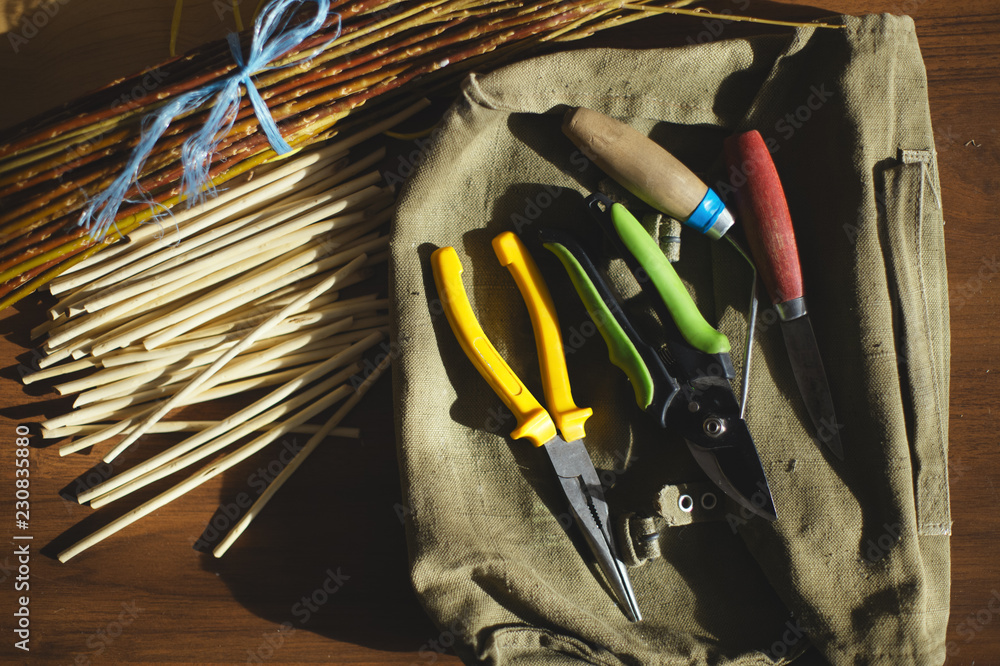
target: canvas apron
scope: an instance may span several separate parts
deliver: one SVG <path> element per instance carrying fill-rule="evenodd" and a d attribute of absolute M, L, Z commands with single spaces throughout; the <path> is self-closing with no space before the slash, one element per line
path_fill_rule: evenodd
<path fill-rule="evenodd" d="M 924 68 L 911 19 L 885 15 L 843 19 L 844 30 L 801 28 L 790 34 L 657 50 L 594 49 L 547 55 L 467 79 L 461 96 L 420 151 L 419 164 L 400 195 L 391 243 L 395 413 L 413 586 L 442 633 L 435 645 L 451 645 L 469 663 L 785 664 L 812 645 L 832 664 L 934 664 L 943 662 L 949 599 L 949 507 L 947 477 L 949 330 L 942 215 Z M 775 313 L 765 298 L 758 320 L 746 417 L 768 478 L 780 519 L 772 524 L 731 507 L 682 515 L 672 510 L 670 498 L 711 487 L 675 432 L 659 430 L 637 409 L 625 376 L 608 362 L 606 350 L 555 257 L 529 242 L 540 225 L 594 234 L 581 203 L 603 176 L 559 131 L 566 106 L 586 106 L 623 120 L 658 141 L 727 197 L 738 174 L 726 173 L 721 142 L 732 133 L 757 128 L 768 143 L 787 195 L 798 241 L 812 321 L 828 372 L 847 459 L 840 461 L 818 447 L 791 371 Z M 464 283 L 479 321 L 500 352 L 536 395 L 542 395 L 530 320 L 513 281 L 494 256 L 489 240 L 508 229 L 528 241 L 558 305 L 576 403 L 595 409 L 587 427 L 587 448 L 607 487 L 611 510 L 644 620 L 632 625 L 614 604 L 567 513 L 543 453 L 509 437 L 515 421 L 461 352 L 438 302 L 428 258 L 436 247 L 454 245 L 464 266 Z M 731 339 L 737 376 L 741 377 L 751 270 L 729 247 L 684 230 L 678 270 L 706 319 Z M 618 261 L 609 264 L 610 281 L 628 298 L 637 291 Z M 643 547 L 629 531 L 653 530 L 660 535 Z M 647 307 L 638 296 L 628 303 L 634 314 Z"/>

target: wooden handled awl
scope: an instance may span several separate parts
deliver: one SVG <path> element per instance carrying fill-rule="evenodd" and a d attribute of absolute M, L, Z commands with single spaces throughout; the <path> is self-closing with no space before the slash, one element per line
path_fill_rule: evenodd
<path fill-rule="evenodd" d="M 733 224 L 733 218 L 717 194 L 676 158 L 652 140 L 622 122 L 595 111 L 583 107 L 570 109 L 564 117 L 563 131 L 591 161 L 635 195 L 654 208 L 714 239 L 721 238 Z"/>

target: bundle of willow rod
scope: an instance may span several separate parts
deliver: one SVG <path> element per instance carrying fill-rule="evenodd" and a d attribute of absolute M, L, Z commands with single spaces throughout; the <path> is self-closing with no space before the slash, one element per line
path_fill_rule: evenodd
<path fill-rule="evenodd" d="M 646 0 L 625 6 L 621 0 L 542 0 L 533 2 L 498 0 L 334 0 L 325 26 L 254 79 L 283 137 L 293 148 L 324 140 L 389 114 L 425 95 L 429 87 L 452 81 L 472 67 L 493 63 L 541 41 L 581 37 L 608 26 L 647 15 Z M 142 84 L 144 73 L 129 77 L 13 129 L 0 142 L 0 309 L 18 300 L 89 255 L 131 233 L 139 224 L 181 202 L 181 144 L 202 125 L 211 109 L 198 109 L 174 121 L 155 147 L 117 213 L 114 226 L 103 239 L 93 240 L 77 222 L 89 200 L 106 189 L 123 168 L 137 143 L 142 117 L 180 94 L 224 77 L 237 67 L 226 41 L 219 41 L 165 62 L 159 68 L 162 84 L 138 102 L 121 104 L 122 95 Z M 241 99 L 235 124 L 211 158 L 208 178 L 215 187 L 275 157 L 245 94 Z M 353 117 L 363 105 L 367 112 Z M 244 48 L 250 38 L 243 32 Z"/>
<path fill-rule="evenodd" d="M 424 106 L 419 103 L 360 133 L 313 148 L 256 171 L 252 179 L 230 188 L 216 198 L 175 216 L 162 232 L 149 225 L 113 251 L 96 255 L 50 285 L 61 298 L 50 310 L 52 319 L 34 330 L 44 353 L 38 371 L 25 377 L 25 382 L 50 381 L 62 395 L 77 394 L 73 410 L 41 423 L 44 438 L 79 437 L 59 449 L 62 456 L 123 437 L 102 455 L 105 462 L 113 461 L 144 432 L 191 432 L 180 442 L 79 493 L 78 500 L 97 508 L 209 458 L 209 465 L 59 554 L 63 561 L 292 432 L 311 434 L 308 442 L 214 550 L 217 557 L 224 553 L 295 469 L 329 435 L 357 437 L 358 431 L 338 425 L 386 366 L 380 365 L 364 377 L 360 357 L 387 337 L 387 300 L 368 289 L 348 298 L 340 290 L 351 285 L 383 286 L 392 192 L 372 168 L 385 155 L 383 147 L 353 154 L 358 145 Z M 174 408 L 262 389 L 264 394 L 219 422 L 159 420 Z M 339 403 L 343 403 L 322 427 L 307 422 Z"/>

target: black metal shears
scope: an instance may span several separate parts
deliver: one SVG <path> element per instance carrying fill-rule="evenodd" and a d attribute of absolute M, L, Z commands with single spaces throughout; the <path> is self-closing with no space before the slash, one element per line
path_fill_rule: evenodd
<path fill-rule="evenodd" d="M 539 232 L 544 246 L 559 258 L 608 347 L 611 361 L 623 370 L 632 384 L 638 405 L 662 428 L 678 429 L 697 463 L 717 486 L 740 505 L 772 522 L 777 516 L 769 486 L 755 446 L 730 383 L 735 374 L 730 357 L 730 341 L 705 320 L 678 275 L 648 233 L 626 208 L 597 193 L 585 201 L 590 213 L 610 239 L 647 296 L 656 305 L 665 328 L 674 325 L 664 344 L 655 347 L 639 334 L 583 247 L 569 233 L 548 229 Z"/>

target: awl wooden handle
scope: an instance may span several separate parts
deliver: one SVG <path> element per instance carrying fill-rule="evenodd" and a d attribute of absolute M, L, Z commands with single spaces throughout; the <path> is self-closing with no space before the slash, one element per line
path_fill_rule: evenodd
<path fill-rule="evenodd" d="M 755 130 L 727 138 L 725 145 L 726 160 L 731 171 L 733 167 L 746 178 L 745 184 L 737 190 L 737 200 L 740 217 L 756 264 L 772 301 L 778 308 L 783 320 L 804 313 L 804 289 L 796 241 L 788 206 L 777 171 L 761 135 Z"/>
<path fill-rule="evenodd" d="M 587 108 L 573 108 L 564 115 L 563 131 L 580 149 L 584 155 L 628 190 L 654 208 L 713 238 L 720 238 L 732 224 L 732 218 L 717 195 L 689 169 L 672 155 L 652 140 L 620 121 Z"/>

